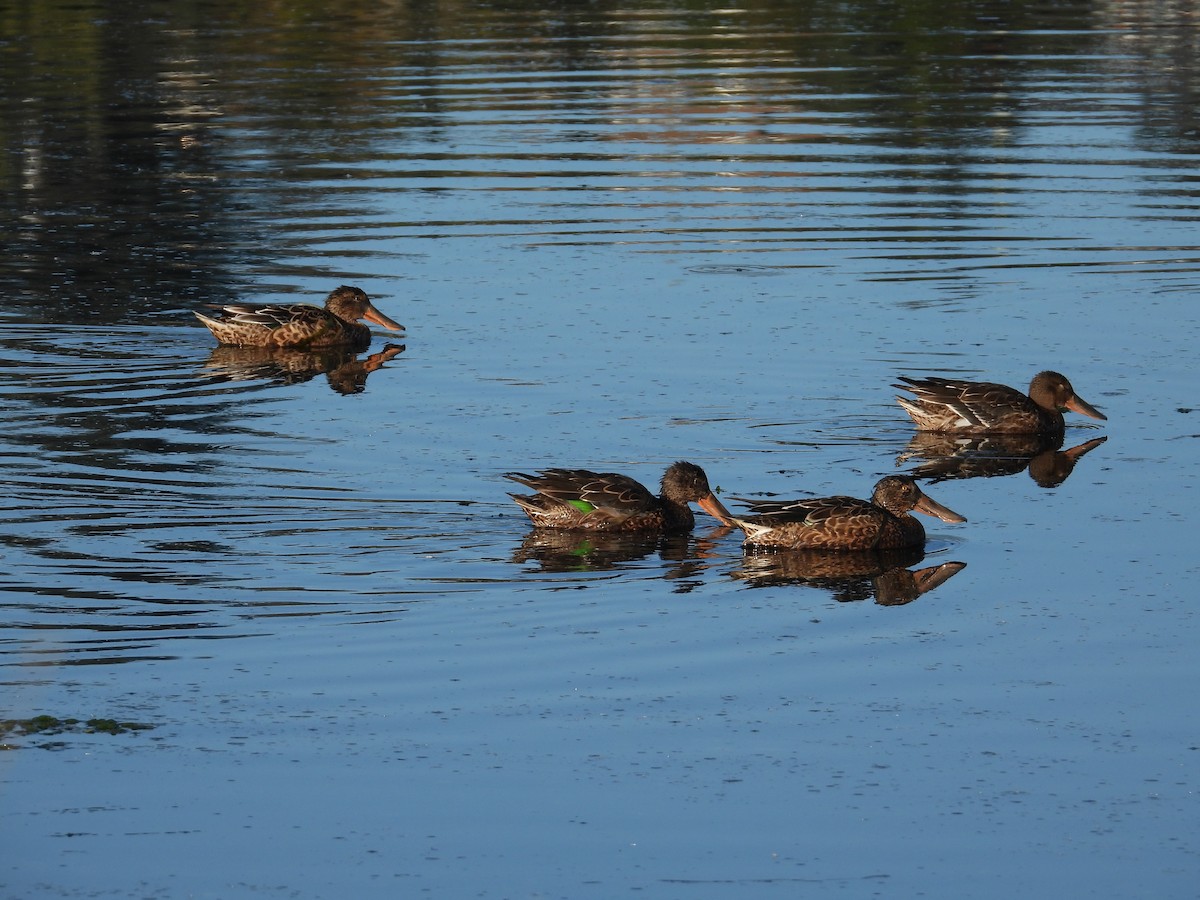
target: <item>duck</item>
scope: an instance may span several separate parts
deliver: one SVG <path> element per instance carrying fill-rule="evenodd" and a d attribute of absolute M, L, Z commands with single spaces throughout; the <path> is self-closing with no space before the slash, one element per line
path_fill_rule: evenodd
<path fill-rule="evenodd" d="M 695 526 L 695 517 L 688 503 L 694 502 L 727 527 L 732 524 L 732 516 L 716 497 L 702 467 L 686 461 L 677 461 L 665 470 L 657 496 L 639 482 L 625 475 L 581 469 L 553 468 L 534 474 L 509 472 L 504 477 L 536 491 L 533 495 L 508 494 L 527 515 L 536 528 L 581 529 L 602 532 L 690 532 Z"/>
<path fill-rule="evenodd" d="M 218 311 L 215 316 L 194 313 L 221 344 L 249 347 L 265 347 L 311 349 L 336 347 L 362 351 L 370 344 L 371 332 L 368 326 L 358 323 L 362 318 L 391 330 L 404 330 L 402 326 L 375 308 L 366 293 L 358 287 L 343 285 L 330 292 L 323 308 L 307 304 L 267 304 L 263 305 L 231 304 L 215 307 Z"/>
<path fill-rule="evenodd" d="M 926 535 L 922 524 L 909 513 L 916 510 L 950 523 L 967 522 L 964 517 L 934 500 L 924 493 L 912 477 L 891 474 L 876 484 L 870 501 L 844 496 L 784 501 L 755 501 L 739 497 L 732 498 L 747 505 L 753 515 L 733 515 L 733 523 L 745 532 L 744 544 L 749 547 L 789 550 L 810 549 L 848 550 L 885 550 L 924 547 Z"/>
<path fill-rule="evenodd" d="M 897 401 L 921 431 L 963 434 L 1061 434 L 1065 427 L 1063 410 L 1069 410 L 1100 420 L 1107 420 L 1106 416 L 1076 394 L 1069 380 L 1062 373 L 1046 370 L 1035 375 L 1031 382 L 1028 395 L 1008 386 L 987 382 L 976 382 L 935 377 L 916 379 L 900 376 L 901 384 L 892 384 L 895 389 L 911 391 L 916 399 L 897 396 Z"/>

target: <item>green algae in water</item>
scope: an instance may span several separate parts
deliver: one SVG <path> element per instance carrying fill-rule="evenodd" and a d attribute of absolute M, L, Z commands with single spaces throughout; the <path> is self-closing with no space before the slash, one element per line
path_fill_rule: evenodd
<path fill-rule="evenodd" d="M 92 734 L 101 733 L 113 735 L 147 730 L 155 727 L 150 724 L 116 720 L 109 718 L 93 718 L 83 721 L 73 718 L 60 718 L 49 715 L 40 715 L 25 719 L 0 719 L 0 738 L 40 735 L 50 736 L 70 733 L 79 734 Z M 0 749 L 16 749 L 17 745 L 6 742 L 0 745 Z"/>

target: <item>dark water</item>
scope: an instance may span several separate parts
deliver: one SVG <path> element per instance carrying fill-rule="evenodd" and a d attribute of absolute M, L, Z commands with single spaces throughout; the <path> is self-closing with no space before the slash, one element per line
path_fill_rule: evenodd
<path fill-rule="evenodd" d="M 1197 880 L 1195 526 L 1200 174 L 1196 21 L 1187 3 L 651 3 L 405 3 L 388 5 L 27 3 L 0 8 L 0 285 L 0 450 L 9 497 L 1 513 L 0 896 L 594 896 L 1194 896 Z M 881 474 L 915 470 L 968 524 L 932 522 L 926 557 L 842 563 L 750 553 L 705 515 L 688 539 L 640 542 L 531 535 L 501 473 L 562 464 L 625 472 L 651 484 L 678 458 L 697 461 L 727 496 L 866 495 Z M 1072 417 L 1062 446 L 978 445 L 964 458 L 914 435 L 889 386 L 898 374 L 948 373 L 1020 385 L 1052 366 L 1109 419 Z M 264 356 L 217 347 L 190 310 L 234 299 L 318 302 L 338 283 L 358 284 L 407 329 L 350 358 Z"/>

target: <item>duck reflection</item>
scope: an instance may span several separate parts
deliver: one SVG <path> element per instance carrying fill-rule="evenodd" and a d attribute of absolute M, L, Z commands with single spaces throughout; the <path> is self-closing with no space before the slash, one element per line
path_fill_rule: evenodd
<path fill-rule="evenodd" d="M 512 557 L 514 563 L 536 562 L 544 573 L 592 572 L 617 569 L 655 554 L 665 562 L 673 564 L 663 576 L 668 579 L 684 579 L 697 575 L 711 564 L 707 560 L 713 556 L 717 540 L 731 531 L 729 527 L 719 527 L 706 536 L 694 536 L 686 533 L 606 532 L 536 528 L 530 531 Z"/>
<path fill-rule="evenodd" d="M 379 351 L 359 360 L 359 354 L 340 347 L 312 350 L 260 347 L 217 346 L 211 352 L 204 371 L 218 378 L 234 381 L 265 380 L 284 385 L 303 383 L 320 374 L 325 374 L 331 389 L 340 394 L 346 395 L 363 393 L 369 375 L 406 349 L 405 345 L 387 344 Z"/>
<path fill-rule="evenodd" d="M 1098 437 L 1064 451 L 1061 447 L 1064 441 L 1063 435 L 1001 434 L 970 436 L 925 432 L 919 432 L 910 441 L 905 451 L 897 457 L 897 466 L 916 460 L 923 460 L 909 472 L 913 477 L 937 481 L 956 479 L 1013 475 L 1027 469 L 1031 478 L 1044 489 L 1060 486 L 1071 474 L 1078 460 L 1107 440 L 1105 436 Z"/>
<path fill-rule="evenodd" d="M 966 566 L 963 562 L 952 561 L 916 570 L 909 568 L 925 559 L 921 547 L 892 550 L 868 551 L 832 551 L 814 550 L 746 551 L 741 568 L 732 572 L 733 577 L 745 581 L 752 587 L 798 584 L 829 591 L 838 602 L 855 602 L 873 598 L 877 604 L 887 606 L 905 605 L 943 584 Z"/>

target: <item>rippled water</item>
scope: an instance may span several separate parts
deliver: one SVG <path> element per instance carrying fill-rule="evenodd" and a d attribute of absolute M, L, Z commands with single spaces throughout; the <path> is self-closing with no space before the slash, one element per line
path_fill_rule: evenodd
<path fill-rule="evenodd" d="M 1187 4 L 841 4 L 549 4 L 412 4 L 324 12 L 315 5 L 162 4 L 131 10 L 37 2 L 0 16 L 3 220 L 0 224 L 0 448 L 10 495 L 2 513 L 1 896 L 581 896 L 1010 895 L 1193 896 L 1197 877 L 1193 515 L 1198 271 L 1197 32 Z M 625 472 L 651 484 L 677 458 L 698 462 L 727 496 L 866 495 L 881 474 L 915 470 L 968 524 L 930 523 L 926 558 L 830 561 L 751 554 L 705 515 L 688 539 L 636 541 L 531 534 L 502 473 L 562 464 Z M 948 373 L 1021 385 L 1046 367 L 1060 368 L 1109 421 L 1071 417 L 1063 446 L 975 445 L 965 463 L 914 435 L 889 386 L 898 374 Z M 234 298 L 319 302 L 337 283 L 357 284 L 406 328 L 355 357 L 269 356 L 217 347 L 190 310 Z"/>

